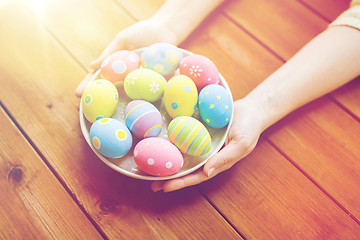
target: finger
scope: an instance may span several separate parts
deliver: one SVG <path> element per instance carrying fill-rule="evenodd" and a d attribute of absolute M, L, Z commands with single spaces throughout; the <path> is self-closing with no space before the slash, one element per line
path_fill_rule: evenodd
<path fill-rule="evenodd" d="M 181 189 L 186 187 L 195 185 L 200 183 L 204 181 L 209 179 L 204 173 L 202 169 L 199 169 L 194 173 L 178 178 L 166 181 L 163 185 L 163 188 L 162 188 L 164 192 L 169 192 Z"/>
<path fill-rule="evenodd" d="M 241 145 L 238 141 L 234 140 L 232 140 L 220 151 L 211 157 L 207 162 L 204 167 L 204 174 L 208 177 L 212 177 L 216 175 L 220 172 L 224 171 L 228 169 L 235 163 L 242 158 L 248 154 L 246 147 Z"/>
<path fill-rule="evenodd" d="M 159 191 L 163 189 L 163 185 L 165 184 L 165 181 L 164 181 L 156 180 L 158 181 L 153 181 L 151 184 L 151 189 L 154 193 L 155 192 Z"/>

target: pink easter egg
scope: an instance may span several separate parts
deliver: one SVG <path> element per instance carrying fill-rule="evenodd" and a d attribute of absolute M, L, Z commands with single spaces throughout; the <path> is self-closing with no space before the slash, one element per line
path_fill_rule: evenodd
<path fill-rule="evenodd" d="M 157 137 L 153 137 L 151 138 L 147 138 L 142 140 L 135 146 L 133 154 L 135 162 L 140 169 L 145 172 L 151 175 L 158 176 L 169 176 L 174 174 L 178 172 L 181 168 L 183 164 L 183 157 L 181 153 L 176 146 L 172 144 L 168 141 L 164 139 Z"/>
<path fill-rule="evenodd" d="M 125 109 L 125 123 L 134 136 L 139 137 L 137 138 L 155 137 L 159 135 L 162 129 L 162 118 L 161 114 L 157 108 L 152 104 L 146 101 L 142 100 L 134 100 L 127 105 Z"/>
<path fill-rule="evenodd" d="M 132 71 L 140 67 L 140 59 L 139 55 L 133 52 L 126 50 L 121 50 L 114 53 L 109 56 L 102 62 L 100 70 L 101 75 L 106 79 L 110 81 L 115 84 L 116 83 L 123 81 L 127 74 Z"/>
<path fill-rule="evenodd" d="M 210 60 L 204 56 L 194 54 L 196 55 L 189 55 L 184 58 L 181 62 L 179 66 L 180 74 L 185 75 L 192 79 L 197 87 L 199 91 L 207 85 L 211 84 L 215 84 L 219 83 L 219 73 L 217 68 L 215 64 Z"/>

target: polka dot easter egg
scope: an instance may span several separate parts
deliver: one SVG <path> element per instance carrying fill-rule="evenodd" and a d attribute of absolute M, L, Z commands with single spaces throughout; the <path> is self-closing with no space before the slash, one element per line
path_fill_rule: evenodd
<path fill-rule="evenodd" d="M 207 86 L 202 89 L 199 95 L 198 107 L 200 115 L 202 119 L 205 123 L 211 127 L 219 129 L 227 125 L 231 119 L 233 108 L 233 104 L 231 96 L 222 85 L 212 84 Z"/>
<path fill-rule="evenodd" d="M 162 117 L 158 109 L 152 104 L 146 101 L 142 100 L 134 100 L 127 105 L 125 109 L 125 124 L 136 137 L 141 138 L 151 137 L 155 137 L 159 135 L 162 129 Z"/>
<path fill-rule="evenodd" d="M 109 56 L 102 62 L 100 70 L 101 75 L 106 79 L 110 81 L 115 84 L 119 82 L 122 82 L 128 73 L 140 67 L 140 59 L 139 55 L 133 52 L 125 50 L 121 50 L 114 53 Z"/>
<path fill-rule="evenodd" d="M 178 75 L 171 78 L 167 84 L 164 93 L 164 101 L 165 107 L 169 115 L 173 118 L 180 116 L 191 116 L 194 114 L 197 104 L 198 94 L 197 89 L 194 83 L 191 79 L 186 76 L 182 75 Z"/>
<path fill-rule="evenodd" d="M 166 43 L 157 43 L 152 45 L 151 45 L 146 48 L 141 55 L 141 65 L 145 68 L 151 69 L 158 72 L 164 76 L 167 76 L 175 72 L 183 56 L 181 51 L 176 46 Z"/>
<path fill-rule="evenodd" d="M 92 81 L 86 88 L 83 93 L 81 101 L 82 106 L 84 115 L 86 119 L 90 122 L 94 122 L 98 119 L 105 117 L 111 117 L 115 110 L 118 102 L 118 92 L 115 86 L 110 81 L 102 79 L 97 79 L 99 80 Z"/>
<path fill-rule="evenodd" d="M 117 158 L 126 155 L 129 151 L 132 145 L 132 136 L 130 132 L 124 124 L 118 120 L 110 118 L 104 118 L 100 119 L 93 123 L 90 129 L 90 139 L 93 146 L 99 153 L 106 157 L 113 158 Z"/>
<path fill-rule="evenodd" d="M 174 144 L 179 148 L 182 153 L 187 154 L 193 156 L 200 156 L 205 154 L 210 151 L 212 144 L 210 135 L 208 131 L 204 125 L 198 120 L 192 117 L 185 116 L 181 116 L 176 118 L 171 121 L 168 127 L 168 135 L 170 142 Z"/>
<path fill-rule="evenodd" d="M 174 174 L 178 172 L 181 168 L 183 164 L 183 157 L 180 151 L 172 144 L 168 141 L 161 138 L 156 137 L 152 138 L 147 138 L 142 140 L 135 146 L 133 155 L 135 162 L 140 169 L 147 173 L 151 175 L 158 176 L 169 176 Z"/>
<path fill-rule="evenodd" d="M 125 79 L 124 84 L 124 89 L 126 93 L 131 99 L 136 100 L 140 99 L 145 100 L 150 102 L 154 102 L 158 100 L 162 97 L 166 84 L 165 78 L 160 74 L 152 70 L 148 69 L 144 69 L 140 68 L 133 71 L 128 74 Z"/>
<path fill-rule="evenodd" d="M 185 75 L 189 77 L 193 80 L 199 91 L 207 85 L 212 84 L 217 84 L 219 81 L 219 73 L 217 68 L 215 64 L 210 60 L 204 56 L 195 54 L 196 55 L 189 55 L 184 58 L 181 62 L 179 66 L 180 74 Z"/>

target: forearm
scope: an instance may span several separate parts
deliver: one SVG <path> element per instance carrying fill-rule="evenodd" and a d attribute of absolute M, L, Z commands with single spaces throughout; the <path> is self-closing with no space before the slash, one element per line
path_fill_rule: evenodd
<path fill-rule="evenodd" d="M 151 19 L 156 23 L 160 24 L 170 30 L 174 34 L 175 40 L 175 44 L 181 43 L 202 21 L 217 7 L 226 0 L 167 0 L 162 6 L 154 15 Z"/>
<path fill-rule="evenodd" d="M 253 104 L 258 109 L 263 117 L 263 130 L 264 130 L 292 111 L 309 102 L 337 88 L 351 80 L 360 74 L 360 31 L 347 27 L 334 27 L 326 30 L 306 45 L 286 63 L 271 75 L 250 93 L 244 98 Z"/>

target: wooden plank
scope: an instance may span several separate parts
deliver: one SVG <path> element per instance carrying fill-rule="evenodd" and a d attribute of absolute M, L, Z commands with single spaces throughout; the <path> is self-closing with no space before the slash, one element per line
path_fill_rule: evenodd
<path fill-rule="evenodd" d="M 0 108 L 0 124 L 1 128 L 0 143 L 0 191 L 1 195 L 0 200 L 0 239 L 98 239 L 102 238 L 95 228 L 76 204 L 60 183 L 29 144 L 6 114 L 2 108 Z"/>
<path fill-rule="evenodd" d="M 354 221 L 323 193 L 307 179 L 266 141 L 260 141 L 255 150 L 231 169 L 208 182 L 201 184 L 201 189 L 206 195 L 222 212 L 242 234 L 246 239 L 357 239 L 360 233 L 360 226 Z"/>
<path fill-rule="evenodd" d="M 2 53 L 0 57 L 1 87 L 0 92 L 2 101 L 54 169 L 88 213 L 99 226 L 107 237 L 113 239 L 185 239 L 189 238 L 200 239 L 242 239 L 213 207 L 194 189 L 189 189 L 171 194 L 153 194 L 150 190 L 148 182 L 131 179 L 112 170 L 105 165 L 93 154 L 81 135 L 75 101 L 74 90 L 78 82 L 73 79 L 80 79 L 83 71 L 66 51 L 49 36 L 48 32 L 39 27 L 31 16 L 27 15 L 17 16 L 15 7 L 11 12 L 12 18 L 4 18 L 6 23 L 0 26 L 2 32 L 8 37 L 1 39 L 0 49 Z M 12 51 L 16 48 L 16 54 Z"/>
<path fill-rule="evenodd" d="M 320 99 L 305 107 L 288 117 L 282 122 L 268 132 L 269 139 L 273 142 L 317 183 L 356 218 L 360 220 L 360 207 L 357 203 L 360 196 L 360 165 L 359 161 L 360 151 L 360 127 L 360 123 L 347 114 L 342 109 L 337 108 L 335 104 L 324 99 Z"/>
<path fill-rule="evenodd" d="M 335 99 L 341 103 L 345 108 L 346 109 L 354 115 L 356 119 L 360 119 L 360 106 L 359 102 L 360 90 L 360 77 L 357 77 L 357 78 L 353 80 L 349 83 L 330 94 L 335 98 Z"/>
<path fill-rule="evenodd" d="M 283 59 L 288 59 L 293 55 L 307 42 L 326 28 L 328 23 L 320 17 L 315 14 L 302 4 L 296 1 L 273 0 L 271 1 L 264 0 L 248 1 L 238 1 L 234 0 L 229 2 L 224 8 L 224 12 L 239 25 L 244 28 L 277 54 Z"/>
<path fill-rule="evenodd" d="M 319 0 L 315 1 L 309 0 L 299 0 L 299 2 L 302 2 L 313 9 L 318 13 L 323 16 L 330 22 L 334 20 L 339 14 L 348 8 L 351 0 Z"/>

